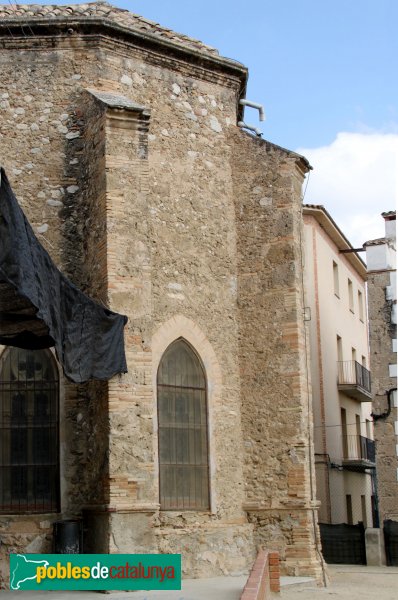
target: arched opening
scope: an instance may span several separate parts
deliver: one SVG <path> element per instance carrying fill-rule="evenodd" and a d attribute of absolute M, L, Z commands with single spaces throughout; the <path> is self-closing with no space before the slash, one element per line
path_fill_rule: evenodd
<path fill-rule="evenodd" d="M 161 510 L 209 510 L 208 426 L 207 421 L 207 398 L 205 373 L 200 360 L 192 348 L 184 339 L 180 338 L 171 344 L 164 353 L 159 365 L 157 378 L 158 423 L 160 494 Z"/>
<path fill-rule="evenodd" d="M 0 359 L 0 512 L 12 514 L 57 512 L 59 503 L 59 378 L 56 364 L 50 350 L 28 350 L 11 347 L 5 350 Z"/>

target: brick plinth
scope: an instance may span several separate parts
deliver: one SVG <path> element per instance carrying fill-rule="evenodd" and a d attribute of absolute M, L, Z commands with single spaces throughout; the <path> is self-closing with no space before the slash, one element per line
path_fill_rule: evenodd
<path fill-rule="evenodd" d="M 258 555 L 254 564 L 247 582 L 241 596 L 241 600 L 269 600 L 272 592 L 280 592 L 280 586 L 279 554 L 276 552 L 270 552 L 266 550 L 261 550 Z"/>

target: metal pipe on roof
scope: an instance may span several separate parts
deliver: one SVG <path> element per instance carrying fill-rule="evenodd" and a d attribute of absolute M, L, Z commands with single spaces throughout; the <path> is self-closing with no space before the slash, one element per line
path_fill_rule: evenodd
<path fill-rule="evenodd" d="M 242 99 L 238 101 L 240 105 L 247 106 L 257 109 L 259 112 L 259 120 L 264 122 L 265 118 L 265 114 L 263 105 L 260 104 L 255 102 L 250 101 L 246 99 Z"/>
<path fill-rule="evenodd" d="M 380 419 L 384 419 L 388 417 L 390 415 L 392 406 L 391 399 L 392 393 L 397 391 L 397 390 L 396 386 L 395 388 L 390 388 L 390 389 L 386 391 L 388 407 L 387 408 L 384 412 L 380 414 L 376 414 L 372 412 L 371 415 L 373 418 L 374 422 Z"/>
<path fill-rule="evenodd" d="M 242 121 L 239 121 L 238 123 L 238 127 L 243 128 L 245 128 L 256 133 L 256 135 L 260 137 L 262 136 L 262 132 L 256 127 L 252 125 L 247 124 Z"/>

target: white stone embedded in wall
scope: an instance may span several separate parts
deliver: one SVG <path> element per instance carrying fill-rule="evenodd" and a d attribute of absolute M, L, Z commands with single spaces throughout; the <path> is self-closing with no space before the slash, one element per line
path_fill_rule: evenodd
<path fill-rule="evenodd" d="M 174 290 L 181 291 L 183 287 L 182 284 L 173 282 L 172 282 L 167 285 L 168 288 Z"/>
<path fill-rule="evenodd" d="M 121 78 L 121 83 L 130 86 L 132 86 L 133 81 L 132 80 L 128 75 L 124 74 Z"/>
<path fill-rule="evenodd" d="M 167 296 L 171 298 L 183 301 L 185 300 L 185 296 L 183 294 L 179 293 L 168 293 Z"/>
<path fill-rule="evenodd" d="M 215 116 L 211 116 L 210 119 L 210 126 L 212 130 L 218 133 L 222 131 L 222 127 L 218 120 Z"/>

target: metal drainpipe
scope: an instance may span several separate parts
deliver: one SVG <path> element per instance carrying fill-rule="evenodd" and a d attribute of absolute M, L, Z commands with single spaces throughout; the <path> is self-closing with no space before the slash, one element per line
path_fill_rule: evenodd
<path fill-rule="evenodd" d="M 243 106 L 248 106 L 257 109 L 259 112 L 259 120 L 264 122 L 265 118 L 265 114 L 263 105 L 250 101 L 246 99 L 241 99 L 240 101 L 239 99 L 239 104 Z"/>
<path fill-rule="evenodd" d="M 371 415 L 372 416 L 374 421 L 376 421 L 382 418 L 386 418 L 390 415 L 391 411 L 391 398 L 392 392 L 397 391 L 397 390 L 396 386 L 395 388 L 390 388 L 390 389 L 386 391 L 387 396 L 388 406 L 387 410 L 383 413 L 379 414 L 376 414 L 372 412 Z"/>
<path fill-rule="evenodd" d="M 238 125 L 241 128 L 245 128 L 256 133 L 256 135 L 260 137 L 262 136 L 262 132 L 259 129 L 252 125 L 247 124 L 242 121 L 240 121 L 239 120 Z"/>
<path fill-rule="evenodd" d="M 246 99 L 241 99 L 238 103 L 242 106 L 248 106 L 257 109 L 259 112 L 259 120 L 264 122 L 265 118 L 265 114 L 263 105 L 255 102 L 250 101 Z M 262 136 L 262 132 L 256 127 L 252 125 L 247 124 L 243 121 L 239 121 L 237 125 L 241 128 L 244 128 L 254 132 L 258 137 Z"/>

